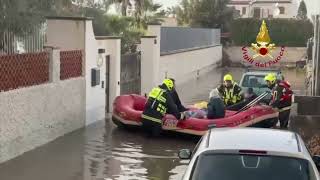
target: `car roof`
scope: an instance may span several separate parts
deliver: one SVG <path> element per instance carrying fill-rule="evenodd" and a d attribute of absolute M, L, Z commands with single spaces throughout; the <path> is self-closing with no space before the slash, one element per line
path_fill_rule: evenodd
<path fill-rule="evenodd" d="M 247 72 L 243 74 L 248 75 L 259 75 L 257 76 L 262 75 L 263 75 L 263 76 L 268 74 L 273 72 L 267 71 L 253 71 L 251 72 Z M 278 73 L 276 71 L 272 73 Z"/>
<path fill-rule="evenodd" d="M 257 128 L 222 128 L 218 129 L 211 129 L 208 135 L 207 141 L 208 149 L 213 150 L 224 150 L 228 149 L 237 150 L 258 150 L 275 152 L 294 153 L 298 153 L 302 151 L 301 145 L 299 141 L 299 136 L 294 132 L 278 130 Z"/>

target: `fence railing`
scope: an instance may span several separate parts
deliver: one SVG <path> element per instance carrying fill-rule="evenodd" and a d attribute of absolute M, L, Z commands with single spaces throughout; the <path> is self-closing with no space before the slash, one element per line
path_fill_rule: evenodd
<path fill-rule="evenodd" d="M 82 76 L 82 61 L 83 63 L 82 51 L 80 50 L 74 50 L 72 51 L 61 51 L 60 54 L 60 79 L 63 80 L 78 77 Z"/>
<path fill-rule="evenodd" d="M 129 54 L 123 55 L 121 57 L 121 81 L 120 79 L 121 85 L 121 94 L 140 94 L 141 89 L 140 84 L 141 86 L 141 58 L 140 51 L 136 53 Z"/>
<path fill-rule="evenodd" d="M 46 39 L 46 24 L 42 24 L 31 29 L 31 32 L 23 34 L 24 35 L 16 35 L 11 31 L 9 30 L 1 34 L 0 35 L 0 55 L 3 54 L 9 54 L 24 53 L 41 52 L 43 51 Z"/>
<path fill-rule="evenodd" d="M 220 45 L 221 34 L 220 29 L 212 29 L 196 28 L 174 27 L 161 27 L 161 40 L 160 47 L 161 53 L 175 51 L 179 50 L 196 48 L 209 46 L 216 45 Z"/>
<path fill-rule="evenodd" d="M 49 81 L 49 52 L 42 52 L 40 53 L 17 54 L 11 55 L 0 55 L 0 91 L 6 91 L 23 87 L 31 86 L 46 83 Z"/>

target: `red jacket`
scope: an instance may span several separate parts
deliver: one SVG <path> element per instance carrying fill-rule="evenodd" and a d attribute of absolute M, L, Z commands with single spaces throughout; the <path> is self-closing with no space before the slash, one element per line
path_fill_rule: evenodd
<path fill-rule="evenodd" d="M 290 89 L 291 87 L 290 83 L 286 81 L 279 81 L 275 86 L 273 89 L 273 94 L 271 104 L 274 107 L 282 108 L 284 107 L 291 106 L 292 100 L 293 91 Z"/>

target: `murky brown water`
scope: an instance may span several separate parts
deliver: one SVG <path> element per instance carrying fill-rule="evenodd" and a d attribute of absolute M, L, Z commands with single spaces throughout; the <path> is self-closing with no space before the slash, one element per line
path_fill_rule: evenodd
<path fill-rule="evenodd" d="M 240 68 L 221 68 L 215 69 L 208 73 L 202 75 L 197 81 L 193 81 L 189 83 L 183 85 L 177 88 L 180 95 L 184 102 L 188 104 L 192 104 L 198 101 L 207 100 L 209 95 L 209 91 L 215 87 L 222 82 L 223 76 L 224 74 L 228 73 L 232 74 L 235 81 L 239 83 L 245 70 L 246 69 Z M 296 94 L 305 94 L 305 71 L 300 69 L 291 69 L 283 68 L 282 73 L 285 77 L 291 84 L 293 89 Z"/>
<path fill-rule="evenodd" d="M 178 150 L 184 148 L 193 148 L 198 139 L 173 134 L 156 139 L 151 139 L 147 138 L 140 132 L 136 130 L 127 131 L 116 128 L 110 121 L 106 122 L 99 122 L 88 127 L 62 137 L 53 142 L 29 152 L 17 158 L 0 165 L 0 180 L 91 180 L 102 179 L 107 180 L 114 179 L 123 180 L 134 179 L 138 180 L 153 179 L 158 180 L 177 179 L 181 178 L 188 162 L 179 160 L 177 157 Z M 229 69 L 216 69 L 209 73 L 203 75 L 196 81 L 190 82 L 177 88 L 182 100 L 188 104 L 207 99 L 209 91 L 220 83 L 223 73 L 227 72 L 231 72 L 234 76 L 236 80 L 240 80 L 242 74 L 245 70 L 237 68 Z M 286 70 L 284 72 L 288 80 L 292 82 L 294 89 L 303 90 L 304 74 L 299 71 L 293 70 Z"/>
<path fill-rule="evenodd" d="M 178 150 L 184 148 L 193 148 L 199 138 L 187 137 L 183 137 L 175 134 L 171 134 L 157 139 L 146 138 L 143 133 L 136 130 L 129 131 L 118 129 L 111 123 L 101 121 L 93 125 L 65 136 L 53 142 L 29 152 L 15 159 L 0 165 L 0 179 L 4 180 L 98 180 L 103 179 L 107 180 L 112 179 L 122 180 L 129 179 L 146 180 L 153 179 L 157 180 L 172 179 L 180 179 L 185 169 L 188 162 L 178 159 L 177 154 Z"/>

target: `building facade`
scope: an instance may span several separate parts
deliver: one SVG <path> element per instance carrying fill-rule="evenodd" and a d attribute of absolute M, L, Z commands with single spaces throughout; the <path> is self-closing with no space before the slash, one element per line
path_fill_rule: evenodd
<path fill-rule="evenodd" d="M 312 21 L 314 25 L 314 36 L 311 41 L 312 43 L 313 44 L 309 47 L 312 49 L 312 53 L 311 57 L 307 58 L 312 61 L 309 62 L 309 74 L 307 75 L 310 80 L 308 85 L 311 90 L 309 94 L 316 96 L 320 96 L 320 44 L 320 1 L 318 0 L 310 0 L 306 1 L 306 0 L 305 1 L 307 7 L 308 15 Z"/>
<path fill-rule="evenodd" d="M 238 17 L 243 18 L 253 18 L 251 17 L 258 18 L 295 18 L 297 14 L 298 6 L 298 2 L 295 0 L 231 0 L 231 1 L 228 6 L 230 7 L 234 7 L 237 12 L 238 16 Z"/>

